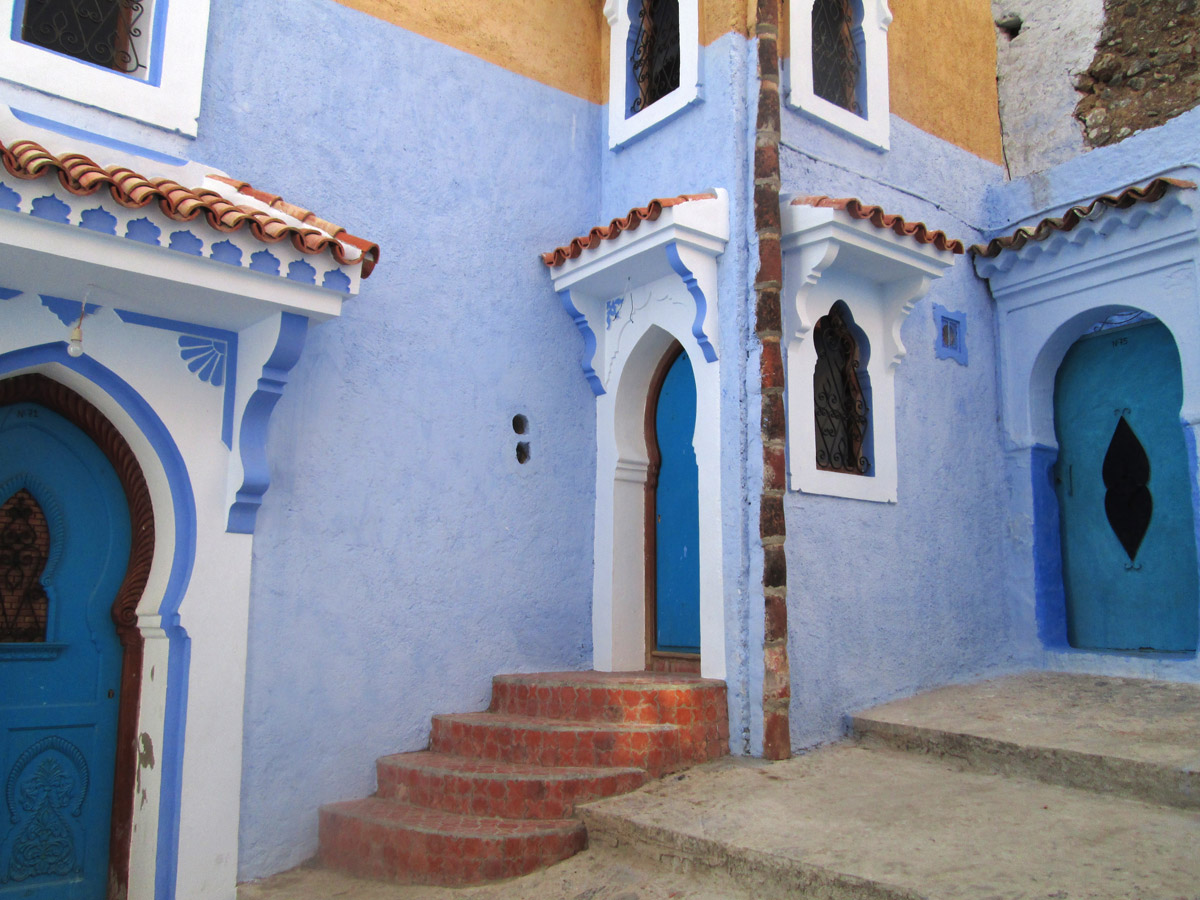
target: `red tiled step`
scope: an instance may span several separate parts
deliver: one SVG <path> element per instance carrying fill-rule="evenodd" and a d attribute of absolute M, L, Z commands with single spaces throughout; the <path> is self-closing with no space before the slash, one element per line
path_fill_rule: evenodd
<path fill-rule="evenodd" d="M 640 768 L 552 767 L 481 760 L 424 751 L 386 756 L 377 761 L 378 796 L 455 813 L 523 819 L 558 819 L 572 816 L 576 804 L 635 790 L 647 781 L 647 773 Z"/>
<path fill-rule="evenodd" d="M 586 847 L 586 830 L 581 822 L 573 820 L 521 820 L 465 816 L 374 797 L 324 806 L 319 812 L 320 854 L 323 863 L 355 875 L 411 883 L 463 885 L 519 876 L 566 858 Z"/>
<path fill-rule="evenodd" d="M 669 723 L 683 726 L 686 730 L 683 740 L 683 761 L 699 763 L 728 753 L 728 719 L 725 682 L 679 673 L 670 674 L 639 672 L 608 673 L 590 672 L 559 672 L 552 673 L 501 675 L 494 678 L 490 711 L 512 715 L 607 722 Z"/>
<path fill-rule="evenodd" d="M 681 727 L 663 724 L 585 722 L 516 716 L 486 712 L 434 716 L 430 747 L 432 751 L 479 759 L 549 766 L 613 767 L 642 767 L 654 777 L 677 768 L 681 762 Z"/>

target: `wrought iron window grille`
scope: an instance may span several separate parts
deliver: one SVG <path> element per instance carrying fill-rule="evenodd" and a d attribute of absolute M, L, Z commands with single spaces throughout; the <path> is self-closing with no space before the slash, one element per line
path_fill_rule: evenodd
<path fill-rule="evenodd" d="M 630 60 L 632 73 L 638 92 L 631 105 L 631 113 L 637 113 L 678 88 L 680 83 L 679 0 L 632 0 L 637 6 L 637 19 Z"/>
<path fill-rule="evenodd" d="M 146 44 L 143 24 L 149 4 L 146 0 L 26 0 L 21 29 L 21 40 L 90 63 L 130 75 L 143 76 L 147 73 L 147 61 L 144 57 Z"/>
<path fill-rule="evenodd" d="M 856 114 L 861 114 L 857 96 L 861 70 L 861 60 L 853 32 L 854 18 L 850 0 L 815 0 L 812 9 L 812 49 L 813 91 L 818 97 Z"/>
<path fill-rule="evenodd" d="M 40 581 L 49 556 L 50 536 L 46 518 L 36 500 L 27 489 L 19 489 L 0 506 L 0 643 L 29 643 L 45 641 L 49 600 Z"/>
<path fill-rule="evenodd" d="M 817 358 L 813 380 L 816 441 L 816 463 L 817 469 L 859 475 L 868 475 L 872 466 L 866 448 L 870 423 L 870 411 L 867 403 L 866 376 L 860 357 L 860 347 L 851 315 L 843 301 L 837 301 L 828 314 L 818 321 L 813 331 Z"/>
<path fill-rule="evenodd" d="M 1114 313 L 1089 328 L 1089 333 L 1097 333 L 1107 330 L 1154 321 L 1155 317 L 1150 313 L 1140 310 L 1125 310 Z"/>

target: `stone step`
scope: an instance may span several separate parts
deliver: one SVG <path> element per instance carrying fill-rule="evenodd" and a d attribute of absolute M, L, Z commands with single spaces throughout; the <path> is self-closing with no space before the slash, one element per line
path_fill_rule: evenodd
<path fill-rule="evenodd" d="M 378 796 L 428 808 L 463 814 L 520 819 L 563 819 L 572 816 L 577 804 L 634 790 L 645 783 L 648 774 L 640 768 L 589 768 L 553 767 L 488 761 L 424 751 L 383 757 L 377 761 Z"/>
<path fill-rule="evenodd" d="M 373 797 L 323 806 L 319 813 L 320 860 L 323 864 L 354 875 L 406 883 L 458 886 L 515 877 L 568 858 L 586 847 L 587 837 L 583 824 L 577 820 L 521 820 L 461 815 Z"/>
<path fill-rule="evenodd" d="M 656 777 L 683 765 L 680 726 L 665 724 L 589 722 L 507 715 L 485 712 L 434 716 L 430 745 L 432 752 L 496 761 L 546 766 L 599 767 L 637 767 Z"/>
<path fill-rule="evenodd" d="M 566 719 L 616 723 L 628 722 L 676 724 L 684 728 L 682 751 L 687 761 L 706 761 L 728 753 L 728 720 L 725 683 L 693 675 L 638 672 L 558 672 L 552 673 L 501 675 L 494 678 L 490 711 L 502 714 L 554 719 Z"/>
<path fill-rule="evenodd" d="M 1191 812 L 1014 777 L 965 771 L 937 758 L 841 744 L 781 763 L 729 759 L 703 766 L 629 794 L 580 807 L 593 852 L 629 856 L 687 874 L 698 885 L 724 884 L 762 900 L 807 897 L 835 900 L 1043 900 L 1047 898 L 1087 898 L 1091 900 L 1138 900 L 1196 897 L 1200 873 L 1200 818 Z"/>
<path fill-rule="evenodd" d="M 967 769 L 1039 779 L 1046 782 L 1192 809 L 1200 808 L 1200 685 L 1061 673 L 1030 673 L 968 685 L 950 686 L 867 710 L 852 717 L 852 731 L 861 744 L 943 758 Z"/>
<path fill-rule="evenodd" d="M 326 807 L 321 811 L 320 858 L 327 865 L 347 873 L 411 883 L 458 885 L 513 877 L 567 857 L 587 844 L 583 824 L 568 819 L 582 802 L 634 790 L 649 778 L 729 752 L 725 684 L 688 675 L 585 673 L 551 673 L 547 675 L 499 676 L 491 712 L 434 716 L 429 750 L 385 757 L 377 761 L 378 796 Z M 553 709 L 556 715 L 531 714 Z"/>

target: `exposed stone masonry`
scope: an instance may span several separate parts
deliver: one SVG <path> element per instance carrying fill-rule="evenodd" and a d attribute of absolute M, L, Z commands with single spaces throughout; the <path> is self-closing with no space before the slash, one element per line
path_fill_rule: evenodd
<path fill-rule="evenodd" d="M 759 266 L 756 278 L 756 331 L 761 344 L 762 431 L 764 476 L 760 505 L 760 534 L 764 555 L 762 583 L 765 601 L 763 711 L 763 756 L 768 759 L 784 759 L 790 755 L 790 669 L 787 646 L 787 570 L 784 544 L 786 532 L 783 499 L 786 488 L 784 400 L 784 377 L 780 342 L 781 330 L 782 253 L 780 243 L 780 111 L 778 43 L 780 0 L 757 0 L 757 30 L 760 79 L 754 169 L 755 224 L 759 247 Z"/>
<path fill-rule="evenodd" d="M 1195 107 L 1200 96 L 1200 3 L 1196 0 L 1105 0 L 1105 21 L 1091 65 L 1076 77 L 1075 87 L 1082 95 L 1074 115 L 1083 124 L 1086 143 L 1093 147 L 1115 143 L 1142 129 L 1154 127 Z"/>

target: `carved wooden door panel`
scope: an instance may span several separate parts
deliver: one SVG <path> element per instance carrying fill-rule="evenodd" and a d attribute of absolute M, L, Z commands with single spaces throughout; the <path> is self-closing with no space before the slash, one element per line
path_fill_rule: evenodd
<path fill-rule="evenodd" d="M 1171 332 L 1158 321 L 1133 327 L 1103 331 L 1079 340 L 1066 355 L 1058 373 L 1055 394 L 1056 427 L 1060 448 L 1056 474 L 1069 640 L 1073 647 L 1139 651 L 1194 651 L 1200 624 L 1196 547 L 1188 457 L 1179 416 L 1182 400 L 1182 379 L 1178 353 Z"/>
<path fill-rule="evenodd" d="M 28 403 L 0 407 L 0 787 L 0 897 L 66 900 L 104 900 L 106 890 L 122 654 L 110 610 L 129 560 L 130 530 L 128 509 L 118 477 L 104 455 L 80 429 L 44 407 Z"/>

